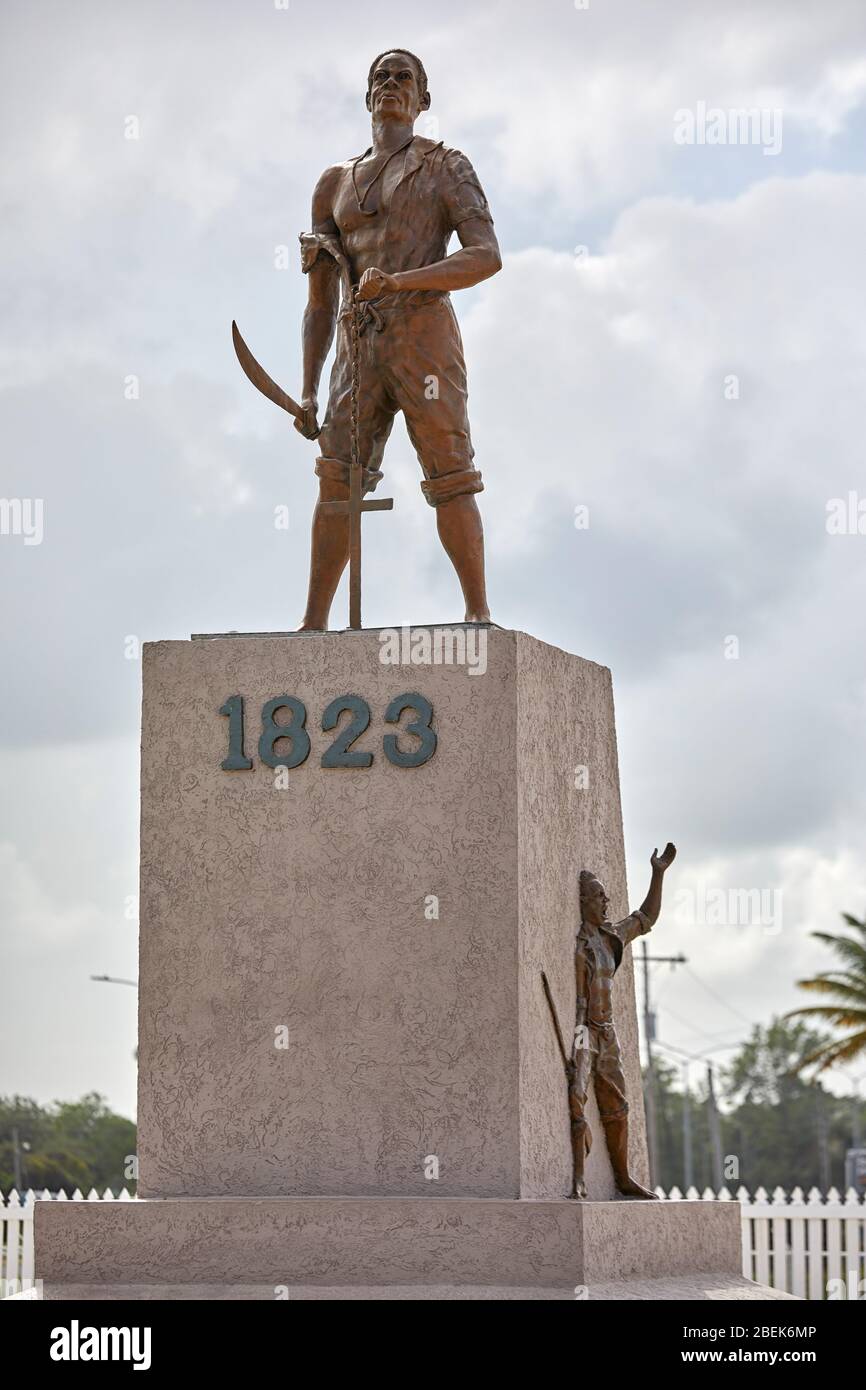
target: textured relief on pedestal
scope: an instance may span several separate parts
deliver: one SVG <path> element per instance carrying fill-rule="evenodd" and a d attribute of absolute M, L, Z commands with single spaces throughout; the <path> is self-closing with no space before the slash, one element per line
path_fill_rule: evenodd
<path fill-rule="evenodd" d="M 302 637 L 149 644 L 145 649 L 142 766 L 140 1169 L 143 1195 L 365 1193 L 519 1195 L 516 938 L 517 928 L 513 638 L 491 644 L 486 675 L 470 677 L 465 667 L 382 665 L 377 635 Z M 398 768 L 382 756 L 383 716 L 392 696 L 419 690 L 433 705 L 438 746 L 432 759 L 418 768 Z M 311 748 L 308 760 L 288 772 L 286 788 L 256 754 L 262 704 L 284 693 L 304 702 Z M 332 699 L 348 692 L 364 697 L 373 718 L 354 748 L 374 752 L 370 768 L 322 768 L 321 757 L 336 735 L 321 731 L 321 714 Z M 217 711 L 234 694 L 244 695 L 250 771 L 224 772 L 228 720 Z M 424 916 L 429 895 L 438 898 L 438 919 Z M 430 1156 L 438 1162 L 438 1181 L 425 1178 Z M 289 1045 L 274 1046 L 278 1028 Z"/>
<path fill-rule="evenodd" d="M 646 1279 L 705 1270 L 740 1272 L 740 1214 L 738 1203 L 641 1203 L 455 1199 L 425 1198 L 256 1198 L 245 1201 L 215 1198 L 117 1203 L 37 1203 L 36 1236 L 41 1279 L 72 1284 L 269 1284 L 286 1286 L 429 1285 L 554 1287 L 588 1285 L 638 1276 Z"/>

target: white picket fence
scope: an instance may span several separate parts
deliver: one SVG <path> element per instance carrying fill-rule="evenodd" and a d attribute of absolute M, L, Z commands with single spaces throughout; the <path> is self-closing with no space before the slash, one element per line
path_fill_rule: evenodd
<path fill-rule="evenodd" d="M 661 1188 L 655 1189 L 663 1200 L 737 1200 L 741 1205 L 743 1258 L 742 1270 L 745 1277 L 807 1300 L 866 1298 L 866 1199 L 850 1188 L 843 1197 L 834 1186 L 827 1191 L 826 1197 L 814 1186 L 807 1195 L 797 1186 L 789 1195 L 779 1186 L 770 1195 L 760 1186 L 752 1196 L 744 1186 L 734 1194 L 724 1187 L 717 1193 L 708 1188 L 702 1193 L 691 1187 L 684 1195 L 676 1186 L 666 1194 Z"/>
<path fill-rule="evenodd" d="M 797 1187 L 788 1195 L 779 1187 L 770 1196 L 760 1187 L 753 1196 L 742 1186 L 736 1192 L 689 1189 L 684 1195 L 676 1186 L 666 1193 L 660 1188 L 656 1189 L 662 1200 L 738 1201 L 741 1207 L 743 1238 L 743 1274 L 750 1279 L 809 1300 L 866 1298 L 866 1200 L 850 1189 L 843 1198 L 834 1187 L 825 1196 L 814 1188 L 806 1195 Z M 34 1288 L 38 1275 L 34 1262 L 33 1215 L 35 1200 L 69 1200 L 66 1193 L 26 1192 L 22 1197 L 13 1189 L 5 1200 L 0 1192 L 0 1297 L 25 1296 Z M 125 1188 L 116 1196 L 108 1189 L 101 1195 L 91 1188 L 86 1201 L 135 1201 Z M 72 1193 L 72 1200 L 86 1199 L 78 1189 Z"/>
<path fill-rule="evenodd" d="M 35 1290 L 37 1275 L 35 1269 L 33 1223 L 34 1205 L 37 1200 L 71 1200 L 63 1190 L 55 1194 L 46 1190 L 38 1193 L 29 1188 L 22 1196 L 13 1188 L 6 1199 L 0 1192 L 0 1298 L 25 1297 Z M 110 1188 L 101 1195 L 92 1188 L 85 1199 L 92 1201 L 125 1201 L 134 1200 L 124 1187 L 116 1199 Z M 84 1194 L 77 1188 L 71 1195 L 72 1200 L 84 1200 Z"/>

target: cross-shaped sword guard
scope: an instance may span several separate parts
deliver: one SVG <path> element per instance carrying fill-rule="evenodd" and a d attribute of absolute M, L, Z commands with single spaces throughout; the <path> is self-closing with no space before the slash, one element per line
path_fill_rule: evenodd
<path fill-rule="evenodd" d="M 319 502 L 323 509 L 335 514 L 349 514 L 349 630 L 361 630 L 361 513 L 367 511 L 392 510 L 394 505 L 393 498 L 364 501 L 362 493 L 362 467 L 354 464 L 349 471 L 349 498 L 345 500 L 335 500 Z"/>

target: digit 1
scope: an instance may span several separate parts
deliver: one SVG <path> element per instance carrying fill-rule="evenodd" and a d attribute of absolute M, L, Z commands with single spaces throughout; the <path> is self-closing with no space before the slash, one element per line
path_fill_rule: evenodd
<path fill-rule="evenodd" d="M 229 718 L 229 755 L 221 762 L 221 769 L 228 771 L 252 769 L 252 761 L 244 756 L 244 710 L 243 697 L 238 694 L 229 698 L 219 710 L 219 714 Z"/>

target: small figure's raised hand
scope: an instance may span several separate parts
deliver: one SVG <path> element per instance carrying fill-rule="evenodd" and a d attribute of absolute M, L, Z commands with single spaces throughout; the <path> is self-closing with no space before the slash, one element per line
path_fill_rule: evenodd
<path fill-rule="evenodd" d="M 355 294 L 356 301 L 361 302 L 375 298 L 385 293 L 396 292 L 399 288 L 399 284 L 395 276 L 386 273 L 375 267 L 370 267 L 363 273 Z"/>
<path fill-rule="evenodd" d="M 657 847 L 653 852 L 651 859 L 651 865 L 654 870 L 666 871 L 675 859 L 677 851 L 675 846 L 672 842 L 668 842 L 663 853 L 659 855 Z"/>
<path fill-rule="evenodd" d="M 300 404 L 303 410 L 303 417 L 295 419 L 294 424 L 295 429 L 308 439 L 312 440 L 316 438 L 320 431 L 317 419 L 318 402 L 316 396 L 302 398 Z"/>

